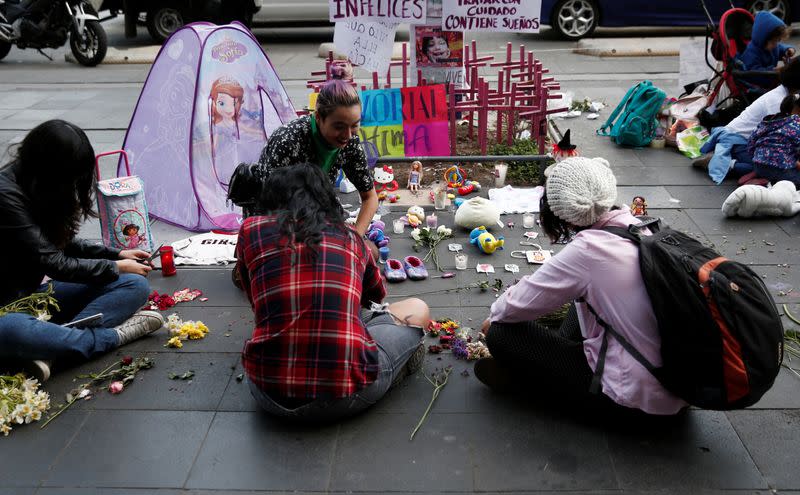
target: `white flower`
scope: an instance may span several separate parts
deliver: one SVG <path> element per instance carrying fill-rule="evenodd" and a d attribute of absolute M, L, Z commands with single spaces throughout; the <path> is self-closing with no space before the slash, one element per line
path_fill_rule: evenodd
<path fill-rule="evenodd" d="M 49 321 L 51 317 L 51 315 L 46 312 L 40 312 L 36 315 L 36 319 L 42 321 Z"/>
<path fill-rule="evenodd" d="M 414 229 L 413 229 L 410 234 L 412 238 L 416 241 L 419 241 L 420 239 L 420 229 L 418 228 Z"/>
<path fill-rule="evenodd" d="M 446 237 L 451 235 L 452 233 L 452 229 L 448 228 L 444 225 L 440 225 L 437 229 L 437 233 L 442 236 Z"/>
<path fill-rule="evenodd" d="M 42 412 L 38 410 L 33 410 L 30 416 L 31 417 L 33 421 L 38 421 L 40 420 L 42 416 Z"/>
<path fill-rule="evenodd" d="M 12 428 L 5 423 L 1 424 L 0 425 L 0 434 L 1 432 L 4 436 L 8 436 Z"/>

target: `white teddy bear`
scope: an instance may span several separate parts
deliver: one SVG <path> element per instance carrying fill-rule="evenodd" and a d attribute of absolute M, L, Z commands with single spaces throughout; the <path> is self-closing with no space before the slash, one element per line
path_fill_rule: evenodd
<path fill-rule="evenodd" d="M 723 204 L 722 209 L 723 214 L 727 217 L 737 216 L 747 218 L 758 216 L 792 216 L 800 212 L 800 191 L 797 191 L 793 183 L 789 181 L 780 181 L 768 188 L 756 185 L 743 185 L 730 194 Z"/>

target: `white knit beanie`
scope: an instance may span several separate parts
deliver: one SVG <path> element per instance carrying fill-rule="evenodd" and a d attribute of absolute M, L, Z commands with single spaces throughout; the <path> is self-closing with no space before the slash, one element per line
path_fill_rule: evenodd
<path fill-rule="evenodd" d="M 609 166 L 608 161 L 602 158 L 570 157 L 550 167 L 547 174 L 546 189 L 547 200 L 551 210 L 559 218 L 573 225 L 581 227 L 595 224 L 601 215 L 610 210 L 617 198 L 616 179 Z"/>

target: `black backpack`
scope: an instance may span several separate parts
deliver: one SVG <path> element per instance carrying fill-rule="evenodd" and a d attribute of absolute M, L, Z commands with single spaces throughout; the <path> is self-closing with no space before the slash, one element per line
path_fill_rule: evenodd
<path fill-rule="evenodd" d="M 723 410 L 747 407 L 757 402 L 772 385 L 779 371 L 783 357 L 783 325 L 772 298 L 760 277 L 745 265 L 725 258 L 686 234 L 666 227 L 658 229 L 658 218 L 627 228 L 605 226 L 604 230 L 630 240 L 639 246 L 641 273 L 657 319 L 661 342 L 662 365 L 657 369 L 587 304 L 600 325 L 606 330 L 592 384 L 593 391 L 598 391 L 603 370 L 608 334 L 612 336 L 670 391 L 690 404 L 701 408 Z M 649 227 L 653 235 L 639 235 L 642 227 Z"/>

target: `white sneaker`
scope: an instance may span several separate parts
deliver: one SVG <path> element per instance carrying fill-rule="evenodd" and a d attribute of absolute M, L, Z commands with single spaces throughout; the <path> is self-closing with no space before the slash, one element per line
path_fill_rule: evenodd
<path fill-rule="evenodd" d="M 25 363 L 22 370 L 32 377 L 38 380 L 39 384 L 43 383 L 49 379 L 51 373 L 50 369 L 51 363 L 47 361 L 39 360 L 34 360 Z"/>
<path fill-rule="evenodd" d="M 164 323 L 163 315 L 155 311 L 145 311 L 136 312 L 131 318 L 114 328 L 118 332 L 119 346 L 122 346 L 149 334 L 154 332 L 162 327 Z"/>

